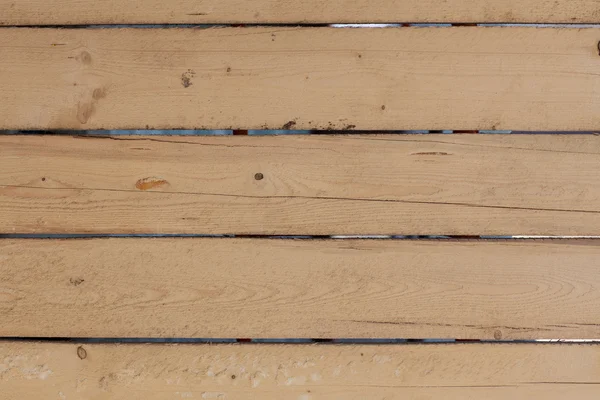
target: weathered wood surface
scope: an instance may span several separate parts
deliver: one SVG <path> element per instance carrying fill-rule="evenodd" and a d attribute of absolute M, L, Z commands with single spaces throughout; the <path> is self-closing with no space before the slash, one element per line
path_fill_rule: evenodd
<path fill-rule="evenodd" d="M 120 233 L 332 235 L 340 234 L 519 235 L 600 235 L 600 138 L 592 135 L 402 135 L 237 137 L 160 137 L 117 136 L 110 138 L 87 138 L 50 135 L 0 136 L 0 233 Z"/>
<path fill-rule="evenodd" d="M 479 22 L 580 23 L 600 23 L 600 15 L 597 2 L 588 0 L 419 0 L 330 0 L 326 1 L 258 0 L 251 1 L 237 0 L 205 0 L 200 2 L 196 0 L 129 0 L 125 2 L 118 0 L 0 0 L 0 25 L 52 25 L 103 24 L 252 23 L 275 23 L 398 22 L 450 22 L 454 23 Z"/>
<path fill-rule="evenodd" d="M 9 399 L 123 399 L 157 400 L 178 398 L 235 400 L 248 398 L 309 400 L 360 399 L 445 400 L 450 399 L 528 400 L 534 398 L 554 400 L 585 399 L 596 400 L 600 389 L 600 347 L 587 345 L 512 345 L 508 344 L 375 346 L 242 345 L 134 345 L 1 342 L 0 347 L 0 380 L 3 396 Z"/>
<path fill-rule="evenodd" d="M 0 128 L 5 129 L 182 129 L 374 129 L 390 130 L 405 129 L 600 130 L 598 111 L 600 87 L 597 29 L 490 28 L 486 27 L 367 29 L 261 27 L 257 28 L 185 29 L 0 29 Z"/>
<path fill-rule="evenodd" d="M 0 239 L 0 337 L 81 337 L 346 338 L 456 338 L 487 339 L 596 338 L 600 336 L 600 245 L 595 241 L 422 241 L 245 239 L 116 238 L 110 239 L 63 240 Z"/>

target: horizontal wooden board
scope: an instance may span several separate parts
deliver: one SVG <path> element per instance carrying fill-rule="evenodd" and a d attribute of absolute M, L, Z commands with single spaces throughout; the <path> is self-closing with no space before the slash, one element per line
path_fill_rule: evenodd
<path fill-rule="evenodd" d="M 465 345 L 350 345 L 346 346 L 272 345 L 134 345 L 1 342 L 0 347 L 0 382 L 4 396 L 10 399 L 137 399 L 152 400 L 180 398 L 233 400 L 254 398 L 307 400 L 360 399 L 451 399 L 528 400 L 532 398 L 557 399 L 597 399 L 600 388 L 600 347 L 591 345 L 521 345 L 499 344 Z"/>
<path fill-rule="evenodd" d="M 324 23 L 347 22 L 452 22 L 456 23 L 473 22 L 587 22 L 600 23 L 600 13 L 596 2 L 588 0 L 505 0 L 501 1 L 487 0 L 357 0 L 299 1 L 285 0 L 257 0 L 250 2 L 242 0 L 206 0 L 199 2 L 195 0 L 130 0 L 126 2 L 115 0 L 94 1 L 90 0 L 0 0 L 0 25 L 41 25 L 104 24 L 219 23 Z"/>
<path fill-rule="evenodd" d="M 113 238 L 80 240 L 24 239 L 0 239 L 0 336 L 19 337 L 168 337 L 265 338 L 424 338 L 511 339 L 600 338 L 600 243 L 596 241 L 563 242 L 559 241 L 476 242 L 428 241 L 234 239 L 210 238 Z"/>
<path fill-rule="evenodd" d="M 599 35 L 596 29 L 489 28 L 485 27 L 439 28 L 358 29 L 261 27 L 257 28 L 187 29 L 0 29 L 0 129 L 73 129 L 180 128 L 249 129 L 402 129 L 599 130 L 600 83 L 598 45 Z"/>
<path fill-rule="evenodd" d="M 211 137 L 121 136 L 88 138 L 50 135 L 0 135 L 0 233 L 61 233 L 128 234 L 132 233 L 179 234 L 374 235 L 600 235 L 600 137 L 592 135 L 328 135 L 261 137 Z"/>

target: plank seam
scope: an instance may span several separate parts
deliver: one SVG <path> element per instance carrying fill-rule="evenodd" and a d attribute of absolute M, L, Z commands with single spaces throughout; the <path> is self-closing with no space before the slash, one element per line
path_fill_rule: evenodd
<path fill-rule="evenodd" d="M 267 240 L 322 241 L 367 240 L 374 241 L 421 241 L 444 242 L 526 242 L 547 241 L 566 242 L 581 240 L 588 240 L 593 241 L 600 240 L 600 236 L 485 236 L 447 235 L 285 235 L 219 234 L 60 234 L 44 233 L 30 234 L 25 233 L 21 234 L 0 234 L 0 239 L 47 240 L 76 240 L 121 238 L 126 239 L 145 238 L 149 239 L 156 238 L 169 238 L 192 239 L 198 238 L 213 239 L 252 239 Z"/>
<path fill-rule="evenodd" d="M 401 346 L 422 345 L 429 345 L 434 346 L 491 344 L 502 345 L 526 345 L 535 344 L 541 346 L 573 345 L 592 346 L 600 345 L 600 339 L 564 339 L 542 340 L 497 340 L 457 339 L 307 339 L 303 338 L 271 339 L 202 338 L 95 338 L 73 337 L 0 337 L 0 342 L 68 343 L 79 344 L 177 344 L 206 345 L 224 343 L 235 344 L 243 346 L 250 345 L 304 345 L 308 344 L 325 346 L 338 345 L 397 345 Z"/>
<path fill-rule="evenodd" d="M 147 29 L 191 28 L 196 29 L 227 28 L 233 27 L 240 28 L 272 27 L 291 28 L 314 28 L 331 27 L 343 29 L 377 28 L 381 29 L 390 28 L 426 28 L 437 27 L 441 28 L 464 27 L 490 27 L 549 28 L 596 29 L 600 28 L 600 23 L 551 23 L 529 22 L 520 23 L 500 22 L 495 23 L 483 22 L 462 22 L 448 23 L 432 21 L 428 22 L 372 22 L 356 23 L 331 21 L 326 23 L 238 23 L 230 22 L 197 24 L 183 23 L 151 24 L 76 24 L 72 25 L 58 24 L 26 24 L 0 25 L 0 29 L 9 28 L 40 29 L 120 29 L 124 28 Z"/>

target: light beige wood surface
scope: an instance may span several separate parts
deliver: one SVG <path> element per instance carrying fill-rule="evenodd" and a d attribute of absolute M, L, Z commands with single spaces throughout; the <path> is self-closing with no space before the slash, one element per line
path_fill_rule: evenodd
<path fill-rule="evenodd" d="M 342 234 L 521 235 L 600 235 L 600 138 L 592 135 L 400 135 L 239 137 L 165 137 L 115 136 L 111 138 L 88 138 L 64 136 L 0 136 L 0 233 L 148 233 L 330 235 Z"/>
<path fill-rule="evenodd" d="M 324 23 L 347 22 L 452 22 L 456 23 L 475 22 L 586 22 L 599 23 L 600 19 L 597 2 L 593 0 L 421 0 L 330 0 L 326 1 L 258 0 L 253 1 L 235 0 L 167 0 L 105 0 L 101 1 L 85 0 L 0 0 L 0 25 L 100 24 L 199 23 Z"/>
<path fill-rule="evenodd" d="M 593 130 L 600 128 L 599 34 L 596 29 L 487 28 L 483 27 L 439 28 L 354 29 L 265 27 L 257 28 L 187 29 L 0 29 L 0 129 L 203 128 L 246 129 L 408 129 Z"/>
<path fill-rule="evenodd" d="M 139 399 L 147 400 L 170 399 L 288 399 L 299 400 L 368 399 L 437 400 L 456 399 L 525 400 L 540 398 L 552 400 L 597 399 L 600 391 L 600 347 L 592 345 L 524 345 L 504 344 L 442 345 L 151 345 L 72 344 L 2 342 L 0 346 L 0 384 L 5 399 Z"/>
<path fill-rule="evenodd" d="M 110 239 L 62 240 L 6 239 L 0 241 L 0 336 L 64 337 L 363 338 L 460 338 L 505 339 L 598 338 L 600 334 L 600 246 L 595 241 L 585 242 L 541 241 L 491 242 L 340 240 L 312 240 L 193 238 L 114 238 Z"/>

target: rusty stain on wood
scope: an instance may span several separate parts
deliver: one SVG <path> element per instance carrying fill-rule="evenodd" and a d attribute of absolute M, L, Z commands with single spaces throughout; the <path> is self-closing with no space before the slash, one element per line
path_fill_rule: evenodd
<path fill-rule="evenodd" d="M 153 177 L 149 177 L 138 180 L 135 185 L 137 189 L 144 191 L 157 188 L 163 186 L 168 185 L 168 182 L 164 179 Z"/>

